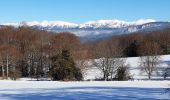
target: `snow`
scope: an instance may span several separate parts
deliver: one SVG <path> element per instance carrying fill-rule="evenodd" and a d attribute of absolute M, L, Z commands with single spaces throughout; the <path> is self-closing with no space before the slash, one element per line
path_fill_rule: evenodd
<path fill-rule="evenodd" d="M 49 21 L 45 20 L 41 22 L 35 21 L 29 22 L 25 22 L 26 25 L 31 26 L 35 26 L 48 27 L 55 27 L 53 26 L 64 28 L 74 28 L 78 26 L 78 24 L 71 23 L 62 21 Z M 4 24 L 1 25 L 9 25 L 16 26 L 20 26 L 20 24 L 22 25 L 22 23 L 4 23 Z"/>
<path fill-rule="evenodd" d="M 55 27 L 53 26 L 64 28 L 77 28 L 75 27 L 84 28 L 120 28 L 130 26 L 136 25 L 140 25 L 152 22 L 156 22 L 155 21 L 154 19 L 141 19 L 134 21 L 126 21 L 115 19 L 111 20 L 103 20 L 91 21 L 80 24 L 67 22 L 61 21 L 49 21 L 45 20 L 41 22 L 36 21 L 28 22 L 24 22 L 29 26 L 34 26 L 49 27 Z M 7 25 L 18 26 L 21 24 L 19 23 L 4 23 L 0 25 Z"/>
<path fill-rule="evenodd" d="M 170 81 L 166 80 L 157 80 L 153 81 L 145 80 L 121 81 L 71 81 L 67 82 L 59 81 L 36 81 L 36 79 L 24 78 L 20 79 L 16 81 L 8 80 L 0 80 L 0 100 L 53 100 L 114 100 L 163 100 L 167 100 L 170 98 L 170 94 L 164 92 L 170 87 Z M 138 70 L 139 62 L 139 58 L 137 57 L 126 58 L 126 63 L 131 65 L 130 70 L 132 74 L 134 74 L 135 78 L 137 77 L 141 78 L 145 78 L 146 76 L 139 75 L 139 68 Z M 97 70 L 99 69 L 92 68 L 91 70 L 87 70 L 87 74 L 86 72 L 85 77 L 86 79 L 90 79 L 99 78 L 102 74 Z M 161 55 L 162 61 L 162 66 L 166 67 L 168 62 L 170 61 L 170 55 L 163 55 L 162 57 Z M 90 61 L 88 64 L 91 65 Z"/>
<path fill-rule="evenodd" d="M 136 25 L 140 25 L 152 22 L 156 22 L 156 20 L 152 19 L 139 19 L 139 20 L 132 22 L 129 23 Z"/>
<path fill-rule="evenodd" d="M 104 28 L 102 27 L 107 28 L 117 28 L 124 27 L 129 25 L 128 22 L 122 21 L 116 19 L 114 20 L 105 20 L 91 21 L 85 23 L 80 25 L 80 28 L 86 28 L 90 27 L 97 28 Z"/>
<path fill-rule="evenodd" d="M 37 89 L 31 90 L 27 89 L 26 91 L 20 90 L 16 90 L 12 92 L 9 91 L 11 90 L 7 90 L 6 92 L 1 92 L 0 97 L 1 100 L 159 100 L 168 100 L 168 95 L 164 94 L 164 89 L 157 89 L 131 88 L 99 88 L 95 87 L 91 88 L 92 87 L 87 87 L 85 88 L 73 88 L 55 89 L 45 89 L 47 90 L 41 89 Z"/>
<path fill-rule="evenodd" d="M 0 80 L 0 89 L 3 90 L 8 89 L 12 90 L 19 89 L 29 89 L 27 88 L 31 89 L 52 88 L 63 88 L 80 87 L 132 87 L 149 88 L 167 88 L 170 83 L 170 81 L 86 81 L 78 82 L 80 81 L 73 82 L 51 81 L 6 81 L 2 80 L 1 82 Z"/>
<path fill-rule="evenodd" d="M 3 23 L 0 25 L 7 25 L 17 27 L 20 25 L 17 23 Z"/>
<path fill-rule="evenodd" d="M 152 22 L 157 22 L 153 19 L 141 19 L 134 21 L 126 21 L 114 19 L 112 20 L 104 20 L 90 21 L 80 25 L 80 28 L 86 28 L 90 27 L 97 28 L 107 28 L 105 27 L 110 28 L 118 28 L 130 26 L 136 25 L 140 25 Z"/>
<path fill-rule="evenodd" d="M 148 100 L 156 100 L 154 99 L 164 100 L 169 99 L 168 94 L 164 94 L 166 89 L 170 83 L 169 81 L 121 81 L 104 82 L 100 81 L 90 82 L 92 81 L 84 82 L 65 82 L 45 81 L 0 81 L 0 100 L 35 100 L 39 99 L 44 100 L 82 100 L 80 99 L 87 100 L 108 100 L 112 99 L 117 100 L 126 100 L 130 99 L 141 100 L 145 99 Z"/>
<path fill-rule="evenodd" d="M 76 27 L 79 25 L 71 23 L 62 21 L 45 21 L 39 22 L 35 21 L 33 22 L 28 22 L 26 23 L 30 26 L 35 26 L 35 25 L 39 26 L 48 27 L 49 26 L 54 27 L 55 26 L 68 28 L 69 27 Z"/>
<path fill-rule="evenodd" d="M 126 63 L 124 64 L 129 65 L 130 69 L 129 67 L 130 71 L 130 74 L 134 79 L 135 80 L 148 79 L 148 77 L 144 72 L 143 74 L 140 70 L 140 61 L 139 57 L 131 57 L 127 58 L 123 58 L 126 60 Z M 84 80 L 93 80 L 97 78 L 102 78 L 103 76 L 102 72 L 97 68 L 95 66 L 91 65 L 92 66 L 88 68 L 84 73 L 85 73 L 84 76 Z M 163 79 L 162 74 L 162 70 L 166 68 L 168 65 L 169 63 L 170 65 L 170 55 L 164 55 L 160 56 L 161 58 L 161 59 L 159 67 L 160 72 L 158 73 L 154 73 L 152 77 L 152 79 Z"/>

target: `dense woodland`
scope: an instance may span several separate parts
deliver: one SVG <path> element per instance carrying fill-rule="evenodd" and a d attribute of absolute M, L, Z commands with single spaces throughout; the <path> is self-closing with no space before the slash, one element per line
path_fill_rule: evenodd
<path fill-rule="evenodd" d="M 42 30 L 33 29 L 29 27 L 25 26 L 21 26 L 17 28 L 15 27 L 1 27 L 0 30 L 0 75 L 3 79 L 8 78 L 15 79 L 20 77 L 43 78 L 50 78 L 53 80 L 81 80 L 82 76 L 81 72 L 85 66 L 83 62 L 89 59 L 104 58 L 106 59 L 100 59 L 101 63 L 94 61 L 94 65 L 98 66 L 104 73 L 104 80 L 111 80 L 115 78 L 114 74 L 116 73 L 116 77 L 119 79 L 121 78 L 126 79 L 126 77 L 120 77 L 121 72 L 123 74 L 127 71 L 119 68 L 123 68 L 126 69 L 123 64 L 122 56 L 123 57 L 150 56 L 161 55 L 170 53 L 170 29 L 165 30 L 160 32 L 134 33 L 132 34 L 118 35 L 106 40 L 101 40 L 91 43 L 82 43 L 78 37 L 73 34 L 68 32 L 60 33 L 50 32 Z M 101 66 L 103 62 L 108 66 Z M 109 65 L 112 66 L 114 67 L 109 67 Z M 111 62 L 116 62 L 114 64 Z M 149 72 L 148 75 L 152 73 Z M 111 65 L 108 63 L 112 63 Z"/>

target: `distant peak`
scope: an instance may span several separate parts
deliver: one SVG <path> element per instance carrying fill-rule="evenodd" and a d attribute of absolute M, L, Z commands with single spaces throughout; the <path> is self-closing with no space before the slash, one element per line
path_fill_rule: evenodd
<path fill-rule="evenodd" d="M 77 24 L 72 23 L 61 21 L 45 21 L 47 20 L 41 22 L 35 21 L 31 22 L 27 22 L 25 23 L 29 26 L 41 26 L 46 27 L 51 26 L 54 27 L 52 26 L 65 27 L 75 27 L 79 25 Z"/>
<path fill-rule="evenodd" d="M 157 22 L 153 19 L 141 19 L 134 21 L 127 21 L 115 19 L 111 20 L 103 20 L 91 21 L 84 23 L 80 25 L 81 28 L 86 27 L 91 27 L 98 28 L 102 27 L 113 28 L 117 28 L 124 27 L 132 25 L 140 25 L 152 22 Z"/>
<path fill-rule="evenodd" d="M 156 22 L 156 20 L 152 19 L 140 19 L 135 21 L 129 22 L 136 25 L 140 25 L 153 22 Z"/>
<path fill-rule="evenodd" d="M 25 22 L 23 23 L 29 26 L 36 26 L 49 27 L 53 27 L 57 26 L 55 27 L 68 28 L 73 28 L 77 27 L 82 28 L 117 28 L 124 27 L 132 25 L 140 25 L 152 22 L 157 22 L 153 19 L 141 19 L 134 21 L 127 21 L 115 19 L 111 20 L 102 20 L 90 21 L 80 24 L 73 23 L 61 21 L 49 21 L 45 20 L 41 22 L 35 21 L 29 22 Z M 6 23 L 1 25 L 7 25 L 18 26 L 22 25 L 22 23 Z"/>

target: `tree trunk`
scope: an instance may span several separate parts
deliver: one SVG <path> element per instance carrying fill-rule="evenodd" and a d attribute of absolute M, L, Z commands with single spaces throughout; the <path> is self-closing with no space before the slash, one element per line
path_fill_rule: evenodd
<path fill-rule="evenodd" d="M 149 74 L 149 79 L 150 81 L 151 77 Z"/>
<path fill-rule="evenodd" d="M 113 81 L 113 72 L 111 72 L 111 81 Z"/>
<path fill-rule="evenodd" d="M 9 74 L 8 76 L 9 72 L 9 59 L 8 58 L 9 58 L 7 54 L 7 59 L 6 58 L 7 62 L 6 60 L 7 73 L 6 72 L 7 80 L 8 78 Z"/>
<path fill-rule="evenodd" d="M 149 81 L 151 78 L 151 73 L 149 73 L 148 75 Z"/>
<path fill-rule="evenodd" d="M 2 78 L 4 79 L 5 74 L 4 73 L 4 68 L 2 64 Z"/>
<path fill-rule="evenodd" d="M 104 71 L 104 80 L 107 81 L 106 74 Z"/>

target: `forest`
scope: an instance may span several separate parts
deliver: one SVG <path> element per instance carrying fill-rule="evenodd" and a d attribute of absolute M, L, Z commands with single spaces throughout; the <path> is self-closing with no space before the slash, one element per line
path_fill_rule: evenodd
<path fill-rule="evenodd" d="M 76 36 L 72 33 L 67 32 L 59 33 L 52 32 L 41 30 L 35 29 L 25 26 L 15 27 L 8 26 L 0 28 L 0 76 L 2 79 L 6 79 L 10 78 L 16 80 L 17 78 L 24 77 L 37 78 L 37 80 L 43 78 L 55 80 L 82 80 L 83 77 L 81 73 L 86 66 L 83 62 L 90 59 L 100 59 L 101 61 L 94 62 L 94 65 L 98 66 L 104 73 L 103 80 L 111 80 L 115 78 L 120 79 L 118 78 L 125 79 L 128 77 L 120 77 L 120 73 L 125 73 L 126 68 L 123 67 L 122 62 L 122 57 L 134 57 L 153 56 L 169 54 L 170 52 L 170 28 L 163 31 L 149 32 L 145 32 L 128 34 L 118 35 L 114 36 L 109 39 L 105 40 L 99 40 L 94 42 L 90 42 L 82 43 L 79 37 Z M 152 72 L 149 68 L 148 75 L 150 76 Z M 101 66 L 104 62 L 107 66 Z M 114 74 L 117 73 L 115 76 L 111 76 Z M 112 61 L 117 62 L 113 64 Z M 112 62 L 111 66 L 110 64 L 109 62 Z M 145 59 L 140 58 L 144 61 Z M 114 67 L 108 67 L 110 66 Z"/>

